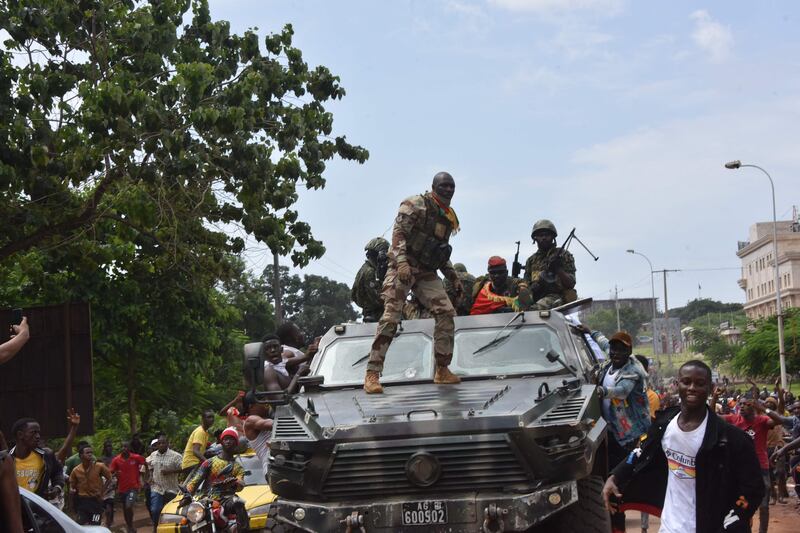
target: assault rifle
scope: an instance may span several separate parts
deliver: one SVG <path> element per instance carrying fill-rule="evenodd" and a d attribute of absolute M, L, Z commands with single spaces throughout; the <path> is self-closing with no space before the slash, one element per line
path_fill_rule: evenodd
<path fill-rule="evenodd" d="M 519 261 L 520 241 L 515 241 L 516 247 L 516 251 L 513 262 L 512 267 L 512 277 L 518 278 L 523 268 L 522 264 Z"/>
<path fill-rule="evenodd" d="M 575 234 L 576 228 L 573 228 L 561 246 L 557 251 L 555 255 L 551 260 L 551 264 L 559 262 L 568 248 L 574 238 L 596 262 L 600 258 L 594 255 L 582 241 Z M 555 283 L 556 275 L 551 266 L 548 266 L 548 270 L 542 273 L 541 278 L 545 284 L 550 284 Z"/>

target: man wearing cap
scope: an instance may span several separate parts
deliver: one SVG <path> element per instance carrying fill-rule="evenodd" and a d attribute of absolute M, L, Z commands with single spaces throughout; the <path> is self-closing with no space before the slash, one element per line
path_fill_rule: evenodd
<path fill-rule="evenodd" d="M 608 425 L 608 465 L 617 465 L 633 450 L 640 436 L 645 435 L 651 424 L 649 403 L 646 391 L 647 373 L 635 357 L 632 357 L 632 338 L 628 333 L 620 331 L 613 335 L 609 341 L 609 359 L 601 368 L 598 378 L 597 394 L 601 401 L 602 414 Z M 613 531 L 625 531 L 624 512 L 612 513 L 611 518 Z"/>
<path fill-rule="evenodd" d="M 450 261 L 451 249 L 449 237 L 459 231 L 459 219 L 450 204 L 456 187 L 453 178 L 448 172 L 439 172 L 432 178 L 432 191 L 405 199 L 401 204 L 393 227 L 388 269 L 382 289 L 384 308 L 370 352 L 365 376 L 364 389 L 367 394 L 383 393 L 383 388 L 379 380 L 387 352 L 400 323 L 404 303 L 409 293 L 413 293 L 423 306 L 429 310 L 435 319 L 434 342 L 435 369 L 433 381 L 438 384 L 457 384 L 461 379 L 448 369 L 452 357 L 455 331 L 454 322 L 455 311 L 437 274 L 438 270 L 453 283 L 456 293 L 462 293 L 463 287 Z"/>
<path fill-rule="evenodd" d="M 474 302 L 470 314 L 475 315 L 525 310 L 531 305 L 531 295 L 526 282 L 518 279 L 509 277 L 506 260 L 498 256 L 491 256 L 488 261 L 488 280 L 484 277 L 474 285 L 473 290 Z"/>
<path fill-rule="evenodd" d="M 246 531 L 249 527 L 249 519 L 243 501 L 234 494 L 244 488 L 245 471 L 242 465 L 235 460 L 234 455 L 239 443 L 239 436 L 235 428 L 229 426 L 221 433 L 220 438 L 222 449 L 218 455 L 204 461 L 186 483 L 186 489 L 188 493 L 181 501 L 181 506 L 187 505 L 199 487 L 201 482 L 205 481 L 203 491 L 209 499 L 219 502 L 226 514 L 235 513 L 240 530 Z"/>
<path fill-rule="evenodd" d="M 379 236 L 370 240 L 365 246 L 366 260 L 356 275 L 351 292 L 351 298 L 354 303 L 361 308 L 364 322 L 377 322 L 383 313 L 384 306 L 381 297 L 381 289 L 388 265 L 388 256 L 389 242 Z"/>
<path fill-rule="evenodd" d="M 536 307 L 540 309 L 549 309 L 573 301 L 578 297 L 574 289 L 576 282 L 576 271 L 574 258 L 568 250 L 561 251 L 556 244 L 557 231 L 555 226 L 550 220 L 542 219 L 535 223 L 532 229 L 531 237 L 537 246 L 537 252 L 527 259 L 525 269 L 525 278 L 532 292 Z"/>

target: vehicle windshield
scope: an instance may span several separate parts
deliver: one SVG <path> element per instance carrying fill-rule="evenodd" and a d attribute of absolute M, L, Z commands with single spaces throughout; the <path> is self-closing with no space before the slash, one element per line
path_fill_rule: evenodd
<path fill-rule="evenodd" d="M 556 332 L 543 325 L 522 326 L 518 328 L 514 325 L 503 329 L 499 327 L 458 331 L 455 336 L 454 356 L 450 368 L 460 376 L 485 376 L 507 374 L 549 373 L 563 371 L 563 367 L 558 361 L 550 362 L 546 356 L 549 350 L 559 354 L 564 362 L 571 363 L 565 356 Z M 432 338 L 420 333 L 407 333 L 394 339 L 388 351 L 381 379 L 383 383 L 400 381 L 433 379 Z M 335 386 L 356 384 L 362 382 L 373 337 L 338 338 L 324 349 L 316 374 L 324 376 L 324 384 Z M 499 337 L 503 340 L 475 354 L 477 350 Z"/>
<path fill-rule="evenodd" d="M 393 340 L 387 353 L 381 380 L 385 382 L 424 379 L 432 379 L 433 371 L 432 340 L 426 335 L 419 333 L 402 334 Z M 325 348 L 316 374 L 325 376 L 325 385 L 342 385 L 363 382 L 369 352 L 373 341 L 373 337 L 361 337 L 357 338 L 339 338 Z"/>
<path fill-rule="evenodd" d="M 454 354 L 450 369 L 458 375 L 465 376 L 536 373 L 546 373 L 563 370 L 563 366 L 556 361 L 550 362 L 545 355 L 550 351 L 557 353 L 567 363 L 557 334 L 546 326 L 523 326 L 518 329 L 509 327 L 500 333 L 501 328 L 492 328 L 460 331 L 456 333 L 455 340 Z M 503 342 L 497 342 L 488 349 L 480 349 L 501 338 Z"/>

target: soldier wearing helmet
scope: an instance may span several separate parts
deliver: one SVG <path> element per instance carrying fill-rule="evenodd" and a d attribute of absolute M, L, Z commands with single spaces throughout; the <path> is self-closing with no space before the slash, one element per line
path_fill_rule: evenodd
<path fill-rule="evenodd" d="M 472 307 L 473 299 L 471 291 L 473 286 L 476 282 L 476 278 L 467 271 L 466 266 L 462 263 L 455 263 L 453 267 L 457 274 L 464 289 L 460 294 L 456 293 L 453 283 L 446 279 L 443 281 L 446 292 L 458 316 L 464 316 L 469 315 Z"/>
<path fill-rule="evenodd" d="M 389 247 L 388 241 L 379 236 L 370 240 L 365 247 L 366 259 L 356 276 L 351 292 L 351 298 L 354 303 L 361 308 L 364 322 L 377 322 L 385 309 L 380 294 L 388 263 L 387 255 Z"/>
<path fill-rule="evenodd" d="M 565 249 L 560 255 L 556 243 L 557 231 L 555 225 L 549 220 L 543 219 L 538 221 L 533 225 L 531 237 L 538 247 L 537 252 L 527 259 L 525 270 L 525 278 L 532 292 L 536 307 L 540 309 L 549 309 L 573 301 L 578 297 L 574 289 L 576 282 L 576 271 L 574 259 L 571 253 Z"/>

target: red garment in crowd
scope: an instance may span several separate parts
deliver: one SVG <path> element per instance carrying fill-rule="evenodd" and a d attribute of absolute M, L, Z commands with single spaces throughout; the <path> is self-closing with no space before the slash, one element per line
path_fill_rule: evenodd
<path fill-rule="evenodd" d="M 725 421 L 744 431 L 753 439 L 756 453 L 761 467 L 763 470 L 769 469 L 769 462 L 767 454 L 767 435 L 770 428 L 769 425 L 771 418 L 763 415 L 756 415 L 752 421 L 747 421 L 744 417 L 738 414 L 723 415 Z"/>
<path fill-rule="evenodd" d="M 118 485 L 117 489 L 118 493 L 123 493 L 141 488 L 140 481 L 140 466 L 147 464 L 143 456 L 131 452 L 127 458 L 123 458 L 122 454 L 117 455 L 111 462 L 110 469 L 112 473 L 117 473 L 118 481 Z"/>
<path fill-rule="evenodd" d="M 509 297 L 497 294 L 492 291 L 492 286 L 491 282 L 486 282 L 478 293 L 473 304 L 470 315 L 475 315 L 490 314 L 506 307 L 512 308 L 515 312 L 519 310 L 519 303 L 516 297 Z"/>

